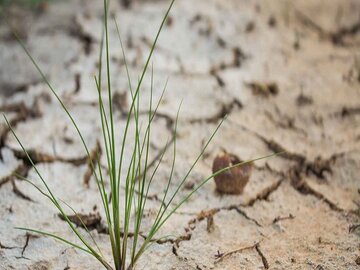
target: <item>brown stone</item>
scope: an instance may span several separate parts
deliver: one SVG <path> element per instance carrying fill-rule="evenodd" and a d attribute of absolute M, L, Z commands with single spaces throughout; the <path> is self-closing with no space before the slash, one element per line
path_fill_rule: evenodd
<path fill-rule="evenodd" d="M 251 163 L 245 163 L 247 164 L 240 165 L 236 167 L 231 168 L 221 173 L 214 177 L 216 185 L 217 190 L 222 193 L 233 194 L 241 194 L 249 179 L 251 173 L 252 165 Z M 226 152 L 219 155 L 214 159 L 213 166 L 213 174 L 220 170 L 243 162 L 243 161 L 233 154 L 227 153 Z"/>

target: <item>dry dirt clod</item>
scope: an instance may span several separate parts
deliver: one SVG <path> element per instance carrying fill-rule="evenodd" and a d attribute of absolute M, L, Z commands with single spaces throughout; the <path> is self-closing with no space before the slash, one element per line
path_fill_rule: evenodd
<path fill-rule="evenodd" d="M 305 95 L 301 93 L 296 99 L 296 103 L 299 107 L 313 104 L 313 99 L 309 96 Z"/>
<path fill-rule="evenodd" d="M 195 186 L 195 183 L 191 181 L 190 181 L 186 183 L 185 182 L 184 189 L 188 190 L 192 190 Z"/>
<path fill-rule="evenodd" d="M 253 31 L 255 28 L 255 23 L 252 21 L 251 21 L 247 23 L 245 28 L 245 32 L 248 33 L 253 32 Z"/>
<path fill-rule="evenodd" d="M 277 21 L 275 17 L 274 16 L 270 16 L 268 21 L 268 25 L 271 27 L 276 27 L 277 23 Z"/>
<path fill-rule="evenodd" d="M 83 226 L 82 222 L 87 226 L 93 226 L 100 222 L 101 220 L 101 218 L 99 214 L 98 213 L 94 214 L 89 213 L 91 214 L 87 215 L 83 214 L 72 215 L 68 215 L 69 220 L 76 224 L 78 226 Z M 61 214 L 59 214 L 59 217 L 64 220 L 65 220 L 64 216 Z"/>
<path fill-rule="evenodd" d="M 217 190 L 221 193 L 234 194 L 241 194 L 249 179 L 251 172 L 252 168 L 252 164 L 248 163 L 243 165 L 229 169 L 221 173 L 214 177 L 216 185 Z M 213 173 L 230 166 L 232 166 L 242 162 L 236 155 L 224 152 L 215 158 L 213 164 Z"/>
<path fill-rule="evenodd" d="M 274 82 L 264 82 L 266 83 L 260 82 L 249 82 L 251 83 L 247 83 L 247 86 L 251 88 L 252 91 L 255 96 L 259 96 L 266 97 L 275 96 L 279 93 L 279 89 L 278 85 Z"/>
<path fill-rule="evenodd" d="M 120 2 L 124 8 L 130 8 L 131 2 L 131 0 L 121 0 Z"/>
<path fill-rule="evenodd" d="M 207 232 L 210 233 L 214 231 L 215 227 L 214 222 L 214 218 L 213 216 L 209 216 L 208 218 L 207 216 Z"/>
<path fill-rule="evenodd" d="M 100 215 L 97 211 L 96 213 L 84 214 L 79 213 L 77 214 L 71 215 L 67 215 L 67 218 L 78 227 L 86 228 L 91 231 L 91 230 L 95 229 L 100 233 L 107 233 L 107 230 L 101 222 L 101 217 Z M 59 218 L 63 220 L 67 220 L 66 219 L 62 214 L 58 214 Z"/>
<path fill-rule="evenodd" d="M 166 21 L 166 26 L 171 27 L 173 25 L 174 19 L 172 16 L 169 16 Z"/>
<path fill-rule="evenodd" d="M 242 60 L 246 60 L 247 56 L 245 54 L 242 50 L 242 49 L 238 47 L 234 47 L 233 50 L 233 58 L 234 56 L 233 65 L 235 67 L 240 67 L 242 62 L 244 61 Z"/>

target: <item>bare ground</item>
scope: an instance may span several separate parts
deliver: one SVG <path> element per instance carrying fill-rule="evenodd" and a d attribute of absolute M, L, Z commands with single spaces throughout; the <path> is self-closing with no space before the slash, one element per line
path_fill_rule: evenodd
<path fill-rule="evenodd" d="M 178 104 L 183 99 L 178 135 L 177 164 L 173 189 L 189 167 L 209 135 L 223 116 L 228 118 L 180 193 L 184 196 L 192 186 L 211 173 L 212 159 L 223 149 L 246 160 L 274 152 L 287 151 L 284 155 L 257 162 L 243 195 L 223 195 L 216 192 L 213 180 L 200 190 L 169 220 L 157 237 L 172 235 L 168 240 L 156 242 L 140 260 L 136 269 L 358 269 L 360 264 L 360 181 L 358 172 L 360 168 L 360 2 L 355 0 L 302 1 L 178 0 L 162 33 L 154 59 L 155 79 L 155 97 L 159 97 L 166 79 L 170 78 L 167 91 L 154 124 L 154 134 L 151 145 L 154 160 L 171 134 Z M 0 28 L 0 111 L 5 112 L 56 194 L 83 214 L 103 214 L 94 179 L 90 177 L 86 157 L 77 136 L 64 114 L 2 21 Z M 96 73 L 101 23 L 102 1 L 79 1 L 53 3 L 43 12 L 33 13 L 16 8 L 8 10 L 10 23 L 17 29 L 80 125 L 91 150 L 97 149 L 97 140 L 101 137 L 96 105 L 97 97 L 92 75 Z M 0 127 L 0 269 L 101 269 L 97 262 L 83 254 L 48 238 L 15 230 L 13 226 L 23 226 L 50 231 L 74 240 L 66 225 L 46 199 L 26 183 L 12 176 L 16 172 L 39 181 L 2 120 Z M 140 72 L 156 30 L 167 5 L 167 1 L 143 1 L 126 10 L 114 4 L 111 12 L 118 20 L 125 44 L 133 78 Z M 110 30 L 113 87 L 118 96 L 116 122 L 120 134 L 124 126 L 123 114 L 126 109 L 126 75 L 114 25 Z M 155 216 L 171 162 L 170 154 L 165 160 L 150 192 L 143 234 Z M 111 254 L 102 222 L 96 219 L 92 232 L 107 255 Z M 150 77 L 145 80 L 144 97 L 149 93 Z"/>

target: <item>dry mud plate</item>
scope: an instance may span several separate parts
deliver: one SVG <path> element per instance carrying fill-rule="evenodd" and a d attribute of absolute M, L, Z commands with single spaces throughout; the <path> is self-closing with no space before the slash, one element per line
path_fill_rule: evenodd
<path fill-rule="evenodd" d="M 154 123 L 154 135 L 151 142 L 152 160 L 156 158 L 173 131 L 178 103 L 183 100 L 177 137 L 178 150 L 174 180 L 170 188 L 174 189 L 222 117 L 229 116 L 180 193 L 179 199 L 210 173 L 215 155 L 224 150 L 246 160 L 285 150 L 283 155 L 255 162 L 248 184 L 241 195 L 225 195 L 217 192 L 213 180 L 197 192 L 165 225 L 156 237 L 171 235 L 165 240 L 156 241 L 138 262 L 137 269 L 360 269 L 360 264 L 360 34 L 360 2 L 356 0 L 306 1 L 178 0 L 162 33 L 153 59 L 155 79 L 153 97 L 158 98 L 168 77 L 168 86 Z M 100 200 L 94 178 L 90 177 L 88 163 L 79 139 L 62 110 L 2 20 L 0 28 L 0 111 L 6 114 L 26 147 L 31 150 L 38 167 L 56 194 L 90 220 L 93 235 L 107 256 L 111 253 Z M 93 76 L 96 72 L 101 31 L 102 1 L 55 1 L 39 12 L 12 6 L 7 8 L 8 17 L 78 122 L 91 150 L 96 150 L 101 131 L 98 115 L 97 96 Z M 95 260 L 76 250 L 46 237 L 15 230 L 15 225 L 50 231 L 70 239 L 75 238 L 48 200 L 28 184 L 12 175 L 15 172 L 41 183 L 2 119 L 0 125 L 0 269 L 103 269 Z M 115 0 L 109 12 L 117 18 L 125 44 L 131 74 L 135 79 L 143 66 L 156 31 L 169 1 L 138 1 L 126 10 Z M 115 105 L 115 121 L 120 134 L 125 124 L 124 114 L 129 106 L 125 68 L 114 25 L 110 25 L 111 62 Z M 144 236 L 161 202 L 161 195 L 171 166 L 172 156 L 167 155 L 151 188 L 144 223 Z M 148 75 L 143 88 L 144 97 L 149 94 L 150 80 Z"/>

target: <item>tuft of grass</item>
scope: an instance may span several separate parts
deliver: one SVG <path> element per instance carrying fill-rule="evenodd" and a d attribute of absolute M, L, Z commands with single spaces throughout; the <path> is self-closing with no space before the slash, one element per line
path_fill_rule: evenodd
<path fill-rule="evenodd" d="M 30 228 L 17 227 L 17 229 L 48 236 L 82 251 L 92 256 L 102 264 L 107 270 L 118 270 L 133 269 L 136 263 L 145 251 L 150 247 L 155 236 L 159 230 L 170 217 L 199 189 L 215 176 L 227 170 L 256 160 L 273 156 L 274 154 L 267 156 L 233 165 L 215 172 L 204 179 L 176 204 L 174 200 L 190 174 L 226 118 L 221 120 L 188 170 L 178 184 L 174 192 L 170 193 L 170 185 L 173 179 L 173 175 L 176 162 L 176 137 L 178 120 L 181 104 L 179 106 L 174 126 L 174 132 L 165 145 L 154 170 L 150 173 L 148 169 L 149 165 L 150 141 L 153 122 L 165 91 L 166 84 L 158 101 L 153 105 L 153 68 L 151 72 L 151 83 L 150 96 L 147 102 L 147 118 L 143 131 L 140 119 L 140 102 L 142 95 L 141 87 L 160 34 L 175 0 L 171 0 L 170 4 L 163 18 L 152 45 L 144 67 L 139 77 L 136 87 L 132 89 L 132 82 L 126 60 L 126 55 L 122 42 L 118 25 L 114 19 L 125 64 L 131 101 L 120 148 L 115 144 L 116 128 L 114 121 L 114 112 L 112 106 L 112 96 L 109 55 L 108 16 L 109 5 L 108 0 L 104 0 L 104 16 L 103 29 L 99 59 L 99 70 L 98 75 L 94 77 L 95 84 L 98 95 L 99 119 L 101 123 L 102 137 L 107 162 L 106 173 L 100 164 L 98 153 L 95 159 L 91 158 L 89 149 L 75 119 L 70 112 L 22 41 L 15 35 L 34 66 L 57 100 L 77 132 L 83 145 L 91 166 L 105 213 L 112 253 L 112 258 L 106 258 L 80 216 L 72 207 L 57 197 L 50 188 L 35 164 L 5 115 L 5 120 L 15 138 L 26 155 L 29 161 L 42 183 L 44 187 L 37 186 L 31 179 L 21 178 L 36 189 L 51 202 L 63 217 L 70 229 L 78 238 L 77 244 L 52 233 Z M 171 168 L 163 195 L 161 204 L 145 239 L 139 241 L 143 218 L 148 196 L 149 189 L 166 152 L 171 146 L 173 150 Z M 85 229 L 85 233 L 78 230 L 68 217 L 65 209 L 70 209 L 78 218 Z M 105 98 L 101 90 L 103 67 L 106 71 L 107 94 Z M 128 145 L 131 149 L 130 163 L 125 169 L 125 149 Z M 134 137 L 129 139 L 130 124 L 134 125 Z M 120 196 L 120 185 L 125 187 L 125 197 Z M 111 186 L 106 190 L 105 181 L 108 177 Z M 109 105 L 107 110 L 104 104 L 106 98 Z M 105 64 L 101 61 L 105 52 Z M 131 226 L 130 222 L 132 216 L 135 220 Z M 123 171 L 127 177 L 122 179 Z M 130 231 L 134 233 L 130 238 Z"/>

